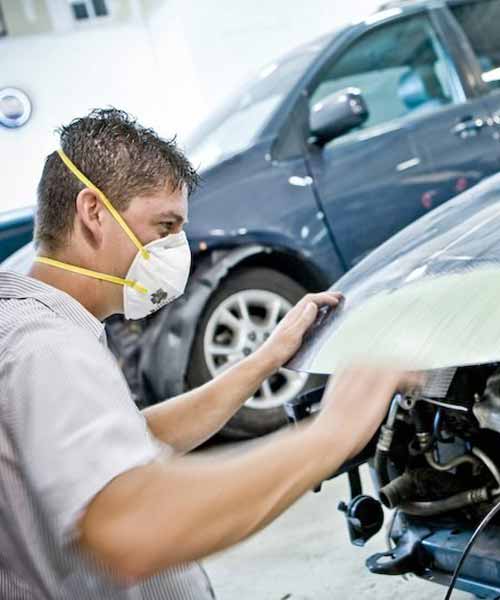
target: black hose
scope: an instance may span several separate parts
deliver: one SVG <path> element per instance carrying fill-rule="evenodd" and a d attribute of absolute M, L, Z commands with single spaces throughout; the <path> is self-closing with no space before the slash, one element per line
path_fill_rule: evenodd
<path fill-rule="evenodd" d="M 398 507 L 408 498 L 414 496 L 415 486 L 414 478 L 410 472 L 406 472 L 379 489 L 379 498 L 383 505 L 391 509 Z"/>
<path fill-rule="evenodd" d="M 380 487 L 384 487 L 390 482 L 390 478 L 388 472 L 388 453 L 377 448 L 374 459 L 374 467 L 376 471 L 379 481 Z"/>
<path fill-rule="evenodd" d="M 442 500 L 430 501 L 408 502 L 402 503 L 399 508 L 404 513 L 414 516 L 432 516 L 463 508 L 475 504 L 489 500 L 489 492 L 487 487 L 474 489 L 459 493 Z"/>

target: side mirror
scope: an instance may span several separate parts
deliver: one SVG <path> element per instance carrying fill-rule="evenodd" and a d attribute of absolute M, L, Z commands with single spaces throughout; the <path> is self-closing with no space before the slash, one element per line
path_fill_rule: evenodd
<path fill-rule="evenodd" d="M 312 106 L 310 114 L 310 134 L 315 138 L 315 142 L 321 144 L 325 144 L 335 138 L 346 133 L 356 127 L 361 125 L 368 119 L 369 111 L 366 103 L 359 89 L 350 87 L 333 94 L 326 97 Z"/>

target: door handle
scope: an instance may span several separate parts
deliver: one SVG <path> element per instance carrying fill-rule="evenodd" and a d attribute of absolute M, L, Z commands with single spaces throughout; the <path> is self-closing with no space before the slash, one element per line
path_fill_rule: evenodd
<path fill-rule="evenodd" d="M 462 138 L 466 138 L 475 135 L 484 127 L 486 123 L 483 119 L 478 117 L 476 118 L 470 116 L 462 119 L 451 129 L 452 133 Z"/>
<path fill-rule="evenodd" d="M 301 187 L 305 187 L 309 186 L 313 184 L 313 180 L 312 177 L 308 176 L 303 177 L 297 176 L 291 176 L 288 180 L 289 184 L 293 186 Z"/>

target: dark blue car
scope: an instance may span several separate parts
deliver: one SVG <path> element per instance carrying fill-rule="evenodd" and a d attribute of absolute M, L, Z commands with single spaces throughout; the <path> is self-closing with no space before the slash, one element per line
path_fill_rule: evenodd
<path fill-rule="evenodd" d="M 346 27 L 294 51 L 268 66 L 199 129 L 188 145 L 188 153 L 203 175 L 203 186 L 192 196 L 188 231 L 195 259 L 190 286 L 184 298 L 159 314 L 137 325 L 115 318 L 109 325 L 111 340 L 140 402 L 149 404 L 199 384 L 253 351 L 269 334 L 288 308 L 306 291 L 326 288 L 387 238 L 428 211 L 500 169 L 500 0 L 393 2 L 363 21 Z M 273 430 L 285 421 L 282 404 L 312 382 L 304 376 L 283 369 L 267 381 L 224 430 L 232 436 L 253 436 Z M 25 240 L 31 217 L 19 219 L 11 225 L 0 223 L 4 257 Z M 11 262 L 15 269 L 27 258 Z"/>

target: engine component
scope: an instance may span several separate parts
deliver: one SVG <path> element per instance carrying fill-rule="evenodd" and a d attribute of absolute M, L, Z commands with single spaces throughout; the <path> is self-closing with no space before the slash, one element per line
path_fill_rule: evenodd
<path fill-rule="evenodd" d="M 444 412 L 440 407 L 436 412 L 433 424 L 433 436 L 436 441 L 442 444 L 448 444 L 453 443 L 455 439 L 453 435 L 444 436 L 442 430 L 442 417 Z"/>
<path fill-rule="evenodd" d="M 409 573 L 423 574 L 428 561 L 421 542 L 430 531 L 426 528 L 417 528 L 407 529 L 395 548 L 386 552 L 377 553 L 369 557 L 366 562 L 366 565 L 371 572 L 376 574 L 397 576 Z"/>
<path fill-rule="evenodd" d="M 404 474 L 398 477 L 379 490 L 379 497 L 382 503 L 388 508 L 393 508 L 402 507 L 403 504 L 409 501 L 437 501 L 455 494 L 463 490 L 461 482 L 450 473 L 440 473 L 428 467 L 407 470 Z"/>
<path fill-rule="evenodd" d="M 324 387 L 320 387 L 309 391 L 285 402 L 284 407 L 288 420 L 292 424 L 296 424 L 302 420 L 312 416 L 320 410 L 320 405 L 323 393 L 324 393 Z"/>
<path fill-rule="evenodd" d="M 374 459 L 374 467 L 378 477 L 380 485 L 383 486 L 389 482 L 390 478 L 388 472 L 388 455 L 390 451 L 394 434 L 394 428 L 398 411 L 401 401 L 402 396 L 397 394 L 392 401 L 386 423 L 381 427 Z"/>
<path fill-rule="evenodd" d="M 439 407 L 465 412 L 468 412 L 469 409 L 467 407 L 457 404 L 452 404 L 445 402 L 440 401 L 430 397 L 425 396 L 421 396 L 420 400 L 421 400 Z"/>
<path fill-rule="evenodd" d="M 382 488 L 379 491 L 379 497 L 383 505 L 391 509 L 398 507 L 405 500 L 410 497 L 415 491 L 415 487 L 414 474 L 407 472 L 388 483 Z"/>
<path fill-rule="evenodd" d="M 474 447 L 471 452 L 480 459 L 486 466 L 490 471 L 490 472 L 500 487 L 500 473 L 494 462 L 490 459 L 488 455 L 478 448 Z"/>
<path fill-rule="evenodd" d="M 479 460 L 473 456 L 467 455 L 460 456 L 453 459 L 446 463 L 442 464 L 439 463 L 435 460 L 432 452 L 426 452 L 425 455 L 427 461 L 432 468 L 438 471 L 442 472 L 449 471 L 463 464 L 470 464 L 476 467 L 479 463 Z"/>
<path fill-rule="evenodd" d="M 400 508 L 402 512 L 417 516 L 434 516 L 483 502 L 490 501 L 492 496 L 500 493 L 500 487 L 493 492 L 486 486 L 463 491 L 457 491 L 458 480 L 450 474 L 445 478 L 447 472 L 463 464 L 469 463 L 476 466 L 482 462 L 489 470 L 498 485 L 500 481 L 500 474 L 494 462 L 481 450 L 473 447 L 472 451 L 475 456 L 466 455 L 458 457 L 444 464 L 440 464 L 434 460 L 432 453 L 426 453 L 425 456 L 432 469 L 414 469 L 391 481 L 379 490 L 379 496 L 382 503 L 389 508 Z"/>
<path fill-rule="evenodd" d="M 379 532 L 383 524 L 384 518 L 384 514 L 380 502 L 370 496 L 364 495 L 359 495 L 352 499 L 348 505 L 342 501 L 337 508 L 345 514 L 348 524 L 349 533 L 352 544 L 358 546 L 364 546 L 367 541 Z"/>
<path fill-rule="evenodd" d="M 497 370 L 487 381 L 486 387 L 482 398 L 478 398 L 473 408 L 473 412 L 481 428 L 485 429 L 489 429 L 500 433 L 500 372 Z"/>
<path fill-rule="evenodd" d="M 381 503 L 394 511 L 393 525 L 389 533 L 389 551 L 371 556 L 366 563 L 371 572 L 390 575 L 412 573 L 448 586 L 462 553 L 477 524 L 500 498 L 500 464 L 497 459 L 498 437 L 500 433 L 500 367 L 492 364 L 433 373 L 432 390 L 426 384 L 421 391 L 399 398 L 397 419 L 386 423 L 381 430 L 375 461 L 379 480 L 384 484 L 378 489 Z M 491 536 L 479 539 L 461 572 L 457 585 L 460 589 L 472 592 L 483 598 L 500 599 L 500 563 L 497 540 Z"/>
<path fill-rule="evenodd" d="M 349 536 L 352 544 L 358 546 L 362 546 L 381 529 L 384 519 L 384 515 L 381 503 L 369 496 L 363 494 L 362 483 L 358 467 L 348 470 L 348 476 L 351 496 L 351 500 L 348 505 L 344 502 L 340 502 L 338 506 L 338 510 L 344 513 L 346 517 Z"/>
<path fill-rule="evenodd" d="M 443 514 L 469 506 L 490 500 L 490 494 L 487 486 L 482 488 L 474 489 L 459 493 L 441 500 L 430 501 L 408 502 L 402 503 L 400 506 L 401 511 L 407 514 L 418 516 L 433 516 Z"/>
<path fill-rule="evenodd" d="M 450 368 L 430 371 L 426 372 L 427 379 L 422 391 L 422 395 L 429 398 L 440 399 L 445 399 L 447 395 L 453 380 L 457 371 L 455 367 Z"/>
<path fill-rule="evenodd" d="M 391 575 L 401 575 L 407 573 L 414 573 L 439 584 L 449 585 L 454 571 L 460 569 L 456 582 L 456 587 L 482 598 L 495 599 L 500 598 L 500 555 L 498 551 L 498 541 L 500 534 L 500 527 L 491 522 L 492 514 L 488 520 L 488 528 L 485 532 L 483 524 L 481 534 L 474 535 L 474 527 L 469 525 L 461 526 L 456 522 L 428 520 L 424 523 L 421 518 L 416 518 L 398 513 L 395 526 L 395 538 L 396 547 L 390 551 L 373 555 L 365 563 L 372 573 Z M 460 561 L 462 555 L 467 557 L 466 561 Z"/>

